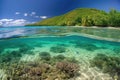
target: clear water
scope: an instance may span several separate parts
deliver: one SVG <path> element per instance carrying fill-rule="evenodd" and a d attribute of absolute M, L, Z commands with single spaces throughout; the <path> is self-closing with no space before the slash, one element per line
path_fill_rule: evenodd
<path fill-rule="evenodd" d="M 15 67 L 9 63 L 15 63 L 13 64 L 21 65 L 20 62 L 24 62 L 28 63 L 29 62 L 33 62 L 35 63 L 36 61 L 40 62 L 42 60 L 39 60 L 39 53 L 44 52 L 48 52 L 53 57 L 59 55 L 63 55 L 66 57 L 75 58 L 80 66 L 80 75 L 75 78 L 75 80 L 79 80 L 84 79 L 93 80 L 93 78 L 96 80 L 104 78 L 110 80 L 114 78 L 112 77 L 111 76 L 111 75 L 101 72 L 103 71 L 90 66 L 90 61 L 98 54 L 103 54 L 113 56 L 120 56 L 120 42 L 102 40 L 86 37 L 82 34 L 84 33 L 85 34 L 92 35 L 105 38 L 104 37 L 106 36 L 109 40 L 109 38 L 114 40 L 115 39 L 120 40 L 119 36 L 120 34 L 119 30 L 117 31 L 113 29 L 107 29 L 108 32 L 104 29 L 99 29 L 99 34 L 101 30 L 101 32 L 102 34 L 99 35 L 91 34 L 87 32 L 96 32 L 96 29 L 82 28 L 74 28 L 54 27 L 48 27 L 42 26 L 44 27 L 24 27 L 0 28 L 0 69 L 0 80 L 6 80 L 8 74 L 6 71 L 9 69 L 7 68 L 14 70 Z M 55 51 L 51 49 L 53 47 L 60 47 Z M 111 31 L 115 32 L 112 34 L 107 34 L 111 32 Z M 105 34 L 102 32 L 105 30 Z M 83 30 L 84 30 L 84 32 L 80 32 Z M 17 78 L 13 80 L 18 80 Z M 54 79 L 49 79 L 49 78 L 47 79 L 52 80 Z M 40 80 L 38 79 L 36 78 L 36 80 Z M 114 36 L 114 37 L 111 36 L 115 35 Z M 18 69 L 17 69 L 18 71 L 20 70 Z M 71 80 L 73 80 L 72 77 Z M 76 29 L 77 31 L 74 30 Z M 25 80 L 27 79 L 22 79 Z M 33 80 L 35 79 L 30 79 Z M 103 34 L 103 36 L 100 35 L 102 35 Z"/>

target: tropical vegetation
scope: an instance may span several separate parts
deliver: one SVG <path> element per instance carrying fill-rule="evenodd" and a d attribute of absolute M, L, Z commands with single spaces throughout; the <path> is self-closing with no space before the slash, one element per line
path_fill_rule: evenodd
<path fill-rule="evenodd" d="M 33 24 L 29 24 L 26 26 L 98 26 L 107 27 L 105 26 L 119 27 L 120 25 L 120 12 L 116 10 L 112 9 L 108 12 L 102 11 L 104 10 L 100 10 L 89 8 L 80 8 L 76 9 L 65 14 L 58 16 L 57 16 L 43 20 L 39 22 L 37 22 Z"/>

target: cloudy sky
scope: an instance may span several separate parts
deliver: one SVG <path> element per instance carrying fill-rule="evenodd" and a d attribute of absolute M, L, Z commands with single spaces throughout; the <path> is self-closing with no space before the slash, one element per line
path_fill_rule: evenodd
<path fill-rule="evenodd" d="M 63 14 L 76 8 L 96 8 L 102 10 L 104 10 L 108 12 L 111 9 L 109 8 L 113 8 L 116 9 L 120 11 L 120 0 L 0 0 L 0 25 L 9 26 L 19 26 L 24 25 L 29 23 L 33 23 L 37 21 L 38 21 L 51 17 Z"/>

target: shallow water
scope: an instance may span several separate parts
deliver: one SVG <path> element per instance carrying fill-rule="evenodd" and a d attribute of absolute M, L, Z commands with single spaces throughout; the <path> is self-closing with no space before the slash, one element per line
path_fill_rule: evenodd
<path fill-rule="evenodd" d="M 85 79 L 92 80 L 98 80 L 103 78 L 105 80 L 113 80 L 113 78 L 107 73 L 103 73 L 102 70 L 97 69 L 93 67 L 91 67 L 89 62 L 98 54 L 103 54 L 111 56 L 120 56 L 120 42 L 115 42 L 104 40 L 100 40 L 83 36 L 80 32 L 76 31 L 76 32 L 81 35 L 77 35 L 73 34 L 74 35 L 66 34 L 67 33 L 73 33 L 74 30 L 73 29 L 69 29 L 62 27 L 19 27 L 14 27 L 10 28 L 1 28 L 0 31 L 0 64 L 1 62 L 0 69 L 1 67 L 0 74 L 0 80 L 5 80 L 5 79 L 8 74 L 7 72 L 6 72 L 8 68 L 12 68 L 14 69 L 13 65 L 9 64 L 14 62 L 18 64 L 19 66 L 19 62 L 32 62 L 36 61 L 40 62 L 39 57 L 39 53 L 43 52 L 47 52 L 50 53 L 51 56 L 63 55 L 66 57 L 74 57 L 77 61 L 78 59 L 78 64 L 80 65 L 80 69 L 79 73 L 82 74 L 78 76 L 74 79 L 77 80 L 81 80 Z M 120 31 L 119 33 L 118 31 L 115 33 L 116 30 L 111 30 L 114 31 L 114 34 L 104 35 L 105 36 L 110 36 L 110 38 L 114 38 L 119 40 Z M 118 34 L 119 34 L 117 38 L 111 36 Z M 100 29 L 99 34 L 101 30 L 102 34 L 104 30 Z M 78 30 L 83 30 L 83 28 L 78 28 Z M 94 32 L 94 29 L 91 29 L 93 30 L 88 32 Z M 88 29 L 90 28 L 85 28 L 87 32 Z M 106 30 L 110 33 L 111 29 L 110 28 L 110 32 L 109 30 Z M 90 34 L 88 33 L 84 31 L 84 33 Z M 7 69 L 7 66 L 11 66 L 12 67 L 8 67 Z M 106 31 L 105 29 L 105 33 L 107 33 Z M 2 68 L 4 67 L 6 66 L 6 68 Z M 71 80 L 73 80 L 72 77 Z"/>

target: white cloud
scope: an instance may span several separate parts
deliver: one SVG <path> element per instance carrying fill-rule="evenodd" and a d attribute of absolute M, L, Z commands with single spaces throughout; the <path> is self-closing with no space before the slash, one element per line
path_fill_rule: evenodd
<path fill-rule="evenodd" d="M 48 17 L 46 16 L 40 16 L 41 19 L 46 19 Z"/>
<path fill-rule="evenodd" d="M 11 19 L 1 19 L 0 22 L 1 25 L 6 26 L 22 26 L 26 24 L 29 24 L 30 22 L 24 19 L 15 19 L 17 20 Z"/>
<path fill-rule="evenodd" d="M 20 14 L 20 12 L 15 12 L 16 15 Z"/>
<path fill-rule="evenodd" d="M 30 16 L 35 16 L 36 14 L 36 12 L 31 12 Z"/>
<path fill-rule="evenodd" d="M 10 22 L 6 22 L 7 25 L 15 25 L 13 26 L 17 25 L 15 26 L 20 25 L 24 25 L 26 22 L 26 20 L 22 19 L 17 19 L 19 20 L 15 20 Z"/>
<path fill-rule="evenodd" d="M 3 25 L 2 21 L 1 23 L 0 21 L 0 25 Z"/>
<path fill-rule="evenodd" d="M 34 15 L 37 13 L 35 12 L 30 13 Z"/>
<path fill-rule="evenodd" d="M 1 19 L 0 22 L 8 22 L 13 21 L 13 19 Z"/>
<path fill-rule="evenodd" d="M 28 16 L 28 13 L 24 13 L 24 16 Z"/>

